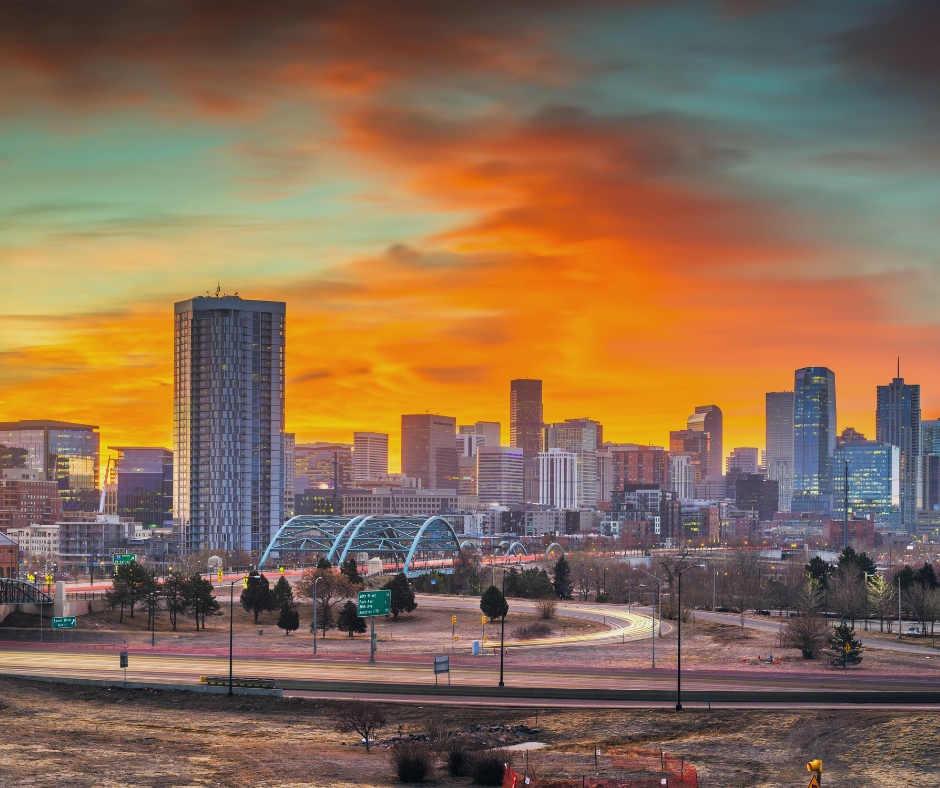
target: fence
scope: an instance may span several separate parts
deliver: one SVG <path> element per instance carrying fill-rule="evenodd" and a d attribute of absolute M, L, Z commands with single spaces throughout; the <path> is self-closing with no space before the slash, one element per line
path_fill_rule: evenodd
<path fill-rule="evenodd" d="M 699 788 L 696 769 L 685 762 L 684 758 L 673 756 L 659 750 L 611 750 L 607 754 L 611 768 L 633 773 L 648 773 L 648 777 L 632 777 L 618 778 L 585 776 L 565 779 L 528 777 L 519 774 L 507 763 L 504 774 L 503 788 L 585 788 Z"/>

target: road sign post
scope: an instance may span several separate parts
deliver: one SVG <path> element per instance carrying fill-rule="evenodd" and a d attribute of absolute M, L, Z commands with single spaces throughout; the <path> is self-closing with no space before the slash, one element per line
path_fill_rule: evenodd
<path fill-rule="evenodd" d="M 357 599 L 357 615 L 363 618 L 370 617 L 370 662 L 375 662 L 376 640 L 374 625 L 374 616 L 379 615 L 389 615 L 391 604 L 391 590 L 378 590 L 374 591 L 359 591 Z"/>
<path fill-rule="evenodd" d="M 116 565 L 130 564 L 136 561 L 136 554 L 115 554 L 113 557 L 113 563 Z"/>
<path fill-rule="evenodd" d="M 441 656 L 435 656 L 434 663 L 435 685 L 438 686 L 438 674 L 443 673 L 447 673 L 448 677 L 448 686 L 450 683 L 449 656 L 445 655 Z"/>
<path fill-rule="evenodd" d="M 77 618 L 73 616 L 69 616 L 67 617 L 53 617 L 51 620 L 51 625 L 52 629 L 73 629 L 77 627 Z"/>

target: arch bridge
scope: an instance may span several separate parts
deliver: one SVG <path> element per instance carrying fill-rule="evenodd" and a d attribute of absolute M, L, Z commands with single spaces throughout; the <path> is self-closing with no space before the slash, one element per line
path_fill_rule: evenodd
<path fill-rule="evenodd" d="M 449 522 L 443 517 L 356 516 L 351 518 L 301 515 L 288 520 L 275 534 L 260 560 L 258 568 L 262 569 L 273 554 L 282 559 L 289 556 L 304 556 L 312 564 L 319 558 L 325 558 L 334 564 L 342 564 L 351 554 L 362 553 L 383 559 L 383 563 L 393 561 L 409 577 L 416 575 L 415 561 L 432 561 L 455 557 L 460 550 L 460 544 Z"/>

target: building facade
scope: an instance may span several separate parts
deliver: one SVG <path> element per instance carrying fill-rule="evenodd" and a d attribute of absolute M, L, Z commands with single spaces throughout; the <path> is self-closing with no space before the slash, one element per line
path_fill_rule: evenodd
<path fill-rule="evenodd" d="M 758 473 L 743 473 L 736 476 L 734 483 L 734 494 L 735 506 L 740 510 L 757 512 L 759 519 L 763 521 L 771 520 L 777 509 L 779 491 L 777 481 L 768 479 Z"/>
<path fill-rule="evenodd" d="M 759 451 L 757 448 L 745 447 L 737 447 L 730 452 L 726 462 L 727 472 L 730 473 L 735 470 L 748 474 L 754 474 L 758 473 L 759 459 Z"/>
<path fill-rule="evenodd" d="M 388 434 L 373 432 L 354 432 L 353 453 L 354 482 L 357 484 L 381 478 L 388 475 Z"/>
<path fill-rule="evenodd" d="M 854 441 L 845 444 L 834 452 L 832 481 L 833 489 L 832 517 L 836 520 L 845 518 L 845 489 L 846 471 L 848 478 L 848 500 L 849 514 L 855 517 L 871 517 L 886 525 L 899 525 L 901 496 L 900 448 L 884 441 Z"/>
<path fill-rule="evenodd" d="M 836 447 L 836 397 L 834 372 L 824 367 L 809 367 L 796 370 L 794 385 L 794 434 L 793 445 L 794 467 L 794 491 L 790 510 L 797 513 L 816 513 L 826 515 L 830 513 L 833 502 L 831 471 L 834 451 Z"/>
<path fill-rule="evenodd" d="M 284 505 L 284 517 L 285 521 L 295 516 L 296 479 L 295 434 L 285 432 L 284 437 L 284 483 L 283 487 Z"/>
<path fill-rule="evenodd" d="M 295 490 L 298 494 L 311 489 L 345 489 L 353 486 L 353 445 L 345 443 L 315 442 L 294 445 L 294 468 Z"/>
<path fill-rule="evenodd" d="M 670 431 L 670 453 L 674 455 L 684 455 L 690 458 L 695 484 L 704 483 L 707 473 L 709 450 L 709 436 L 707 432 L 687 430 Z"/>
<path fill-rule="evenodd" d="M 704 475 L 714 479 L 722 476 L 724 463 L 723 452 L 723 415 L 719 407 L 715 405 L 696 406 L 694 413 L 687 418 L 687 429 L 698 433 L 707 433 L 709 437 L 707 462 Z"/>
<path fill-rule="evenodd" d="M 458 434 L 471 434 L 481 436 L 488 447 L 493 448 L 501 445 L 501 426 L 499 422 L 483 421 L 478 421 L 472 425 L 460 425 L 458 429 Z"/>
<path fill-rule="evenodd" d="M 458 496 L 454 490 L 419 490 L 406 488 L 398 489 L 384 488 L 369 492 L 357 490 L 342 497 L 343 516 L 352 517 L 361 515 L 386 516 L 390 515 L 430 517 L 439 514 L 476 509 L 480 501 L 474 496 Z"/>
<path fill-rule="evenodd" d="M 542 381 L 533 379 L 517 379 L 510 382 L 510 446 L 522 449 L 524 457 L 524 497 L 526 502 L 535 502 L 540 494 L 536 483 L 538 456 L 542 449 L 543 408 L 542 399 Z"/>
<path fill-rule="evenodd" d="M 237 296 L 199 297 L 175 303 L 174 388 L 174 516 L 182 550 L 238 550 L 260 554 L 284 520 L 285 303 L 242 299 Z"/>
<path fill-rule="evenodd" d="M 96 511 L 99 503 L 100 441 L 97 426 L 58 421 L 24 420 L 16 422 L 0 422 L 0 469 L 25 469 L 35 471 L 47 480 L 56 482 L 63 510 Z"/>
<path fill-rule="evenodd" d="M 59 489 L 56 480 L 47 480 L 43 474 L 23 468 L 17 469 L 0 470 L 0 533 L 15 528 L 27 527 L 34 524 L 50 525 L 60 519 L 62 512 L 62 500 L 59 496 Z"/>
<path fill-rule="evenodd" d="M 668 482 L 669 474 L 668 460 L 669 454 L 663 447 L 632 444 L 620 444 L 606 443 L 603 448 L 612 455 L 613 488 L 622 490 L 626 484 L 664 484 Z"/>
<path fill-rule="evenodd" d="M 767 392 L 765 405 L 766 425 L 765 429 L 766 443 L 765 464 L 768 479 L 777 481 L 779 490 L 778 511 L 789 513 L 793 494 L 793 462 L 794 440 L 793 420 L 794 408 L 794 395 L 792 391 Z"/>
<path fill-rule="evenodd" d="M 420 479 L 422 487 L 426 489 L 457 489 L 458 461 L 455 441 L 456 431 L 456 418 L 432 414 L 402 415 L 401 440 L 401 468 L 403 474 Z"/>
<path fill-rule="evenodd" d="M 577 507 L 594 508 L 598 504 L 597 481 L 597 452 L 602 440 L 602 427 L 598 422 L 585 418 L 580 419 L 568 419 L 563 422 L 546 425 L 543 430 L 543 451 L 548 453 L 552 448 L 575 454 L 577 458 Z"/>
<path fill-rule="evenodd" d="M 117 453 L 115 473 L 116 481 L 116 514 L 122 518 L 127 518 L 140 523 L 147 528 L 172 527 L 173 513 L 173 454 L 169 449 L 149 447 L 108 447 Z"/>
<path fill-rule="evenodd" d="M 691 457 L 687 455 L 675 454 L 669 456 L 669 476 L 668 489 L 675 493 L 680 500 L 692 500 L 695 496 L 695 474 Z"/>
<path fill-rule="evenodd" d="M 524 456 L 522 450 L 514 447 L 480 446 L 476 451 L 477 471 L 477 494 L 482 505 L 495 504 L 505 506 L 522 505 L 524 501 Z"/>
<path fill-rule="evenodd" d="M 876 440 L 892 444 L 899 448 L 900 468 L 900 513 L 902 526 L 911 533 L 915 533 L 917 521 L 917 501 L 918 459 L 921 455 L 921 424 L 920 385 L 907 384 L 898 376 L 888 386 L 877 386 L 876 424 Z"/>
<path fill-rule="evenodd" d="M 578 486 L 579 458 L 577 454 L 557 448 L 551 448 L 538 454 L 539 504 L 561 509 L 578 509 Z"/>

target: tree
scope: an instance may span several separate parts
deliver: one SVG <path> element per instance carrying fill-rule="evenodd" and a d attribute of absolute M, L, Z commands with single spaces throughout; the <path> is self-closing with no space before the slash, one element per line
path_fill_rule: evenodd
<path fill-rule="evenodd" d="M 851 619 L 854 628 L 855 620 L 863 616 L 867 606 L 867 598 L 865 586 L 859 569 L 853 565 L 847 565 L 843 570 L 830 580 L 829 596 L 829 607 L 844 619 Z"/>
<path fill-rule="evenodd" d="M 455 589 L 459 591 L 479 592 L 481 584 L 480 574 L 481 562 L 479 553 L 472 547 L 466 546 L 459 551 L 454 560 L 452 578 Z"/>
<path fill-rule="evenodd" d="M 364 619 L 359 617 L 356 604 L 351 601 L 347 601 L 340 611 L 338 622 L 338 628 L 342 631 L 347 632 L 349 637 L 353 637 L 355 633 L 364 633 L 366 630 L 366 624 Z"/>
<path fill-rule="evenodd" d="M 897 591 L 895 585 L 887 581 L 883 575 L 876 575 L 868 579 L 867 592 L 869 608 L 879 615 L 880 631 L 884 632 L 884 623 L 887 618 L 889 634 L 892 630 L 891 616 L 897 612 Z"/>
<path fill-rule="evenodd" d="M 839 556 L 836 570 L 839 574 L 856 571 L 862 574 L 875 574 L 877 568 L 875 562 L 864 552 L 858 553 L 850 546 L 846 546 Z"/>
<path fill-rule="evenodd" d="M 830 664 L 845 667 L 852 665 L 859 665 L 862 660 L 862 642 L 854 636 L 854 628 L 845 623 L 836 627 L 829 639 L 830 651 L 829 650 Z"/>
<path fill-rule="evenodd" d="M 127 583 L 123 580 L 115 578 L 110 589 L 105 590 L 105 600 L 111 610 L 120 607 L 120 612 L 119 623 L 123 623 L 123 615 L 125 607 L 128 603 L 130 598 L 130 594 Z"/>
<path fill-rule="evenodd" d="M 357 700 L 350 700 L 340 704 L 337 709 L 337 730 L 344 733 L 353 732 L 358 733 L 364 740 L 368 752 L 375 737 L 375 732 L 386 723 L 386 716 L 383 708 L 373 703 L 368 703 Z"/>
<path fill-rule="evenodd" d="M 277 622 L 277 627 L 285 630 L 285 635 L 289 635 L 291 631 L 296 631 L 299 627 L 299 614 L 294 605 L 289 602 L 284 602 L 281 607 L 279 618 Z"/>
<path fill-rule="evenodd" d="M 481 595 L 480 608 L 483 613 L 492 620 L 504 618 L 508 613 L 508 604 L 502 592 L 495 586 L 491 586 Z"/>
<path fill-rule="evenodd" d="M 290 584 L 284 576 L 281 576 L 271 592 L 273 597 L 273 601 L 277 609 L 282 609 L 285 604 L 292 604 L 294 600 L 293 590 Z"/>
<path fill-rule="evenodd" d="M 563 553 L 555 563 L 553 570 L 553 583 L 555 594 L 559 599 L 567 600 L 572 598 L 573 585 L 571 579 L 571 571 L 570 566 L 564 554 Z"/>
<path fill-rule="evenodd" d="M 315 569 L 323 571 L 332 571 L 332 565 L 330 561 L 325 558 L 320 558 L 317 563 Z"/>
<path fill-rule="evenodd" d="M 254 569 L 247 579 L 247 586 L 243 590 L 240 597 L 240 602 L 243 608 L 254 615 L 254 624 L 258 623 L 259 614 L 277 609 L 267 578 Z"/>
<path fill-rule="evenodd" d="M 818 582 L 824 591 L 828 590 L 829 581 L 835 571 L 835 568 L 819 556 L 815 556 L 809 563 L 805 565 L 805 571 L 810 577 Z"/>
<path fill-rule="evenodd" d="M 414 593 L 404 573 L 402 571 L 386 584 L 383 588 L 391 591 L 391 595 L 390 608 L 393 619 L 396 620 L 401 613 L 409 613 L 414 611 L 418 607 Z"/>
<path fill-rule="evenodd" d="M 135 604 L 145 597 L 153 576 L 144 566 L 133 561 L 128 564 L 118 565 L 115 571 L 114 584 L 122 583 L 125 589 L 125 602 L 129 607 L 130 617 L 134 618 Z M 121 621 L 123 616 L 123 606 Z"/>
<path fill-rule="evenodd" d="M 341 565 L 340 573 L 346 577 L 351 585 L 355 586 L 359 586 L 363 584 L 362 578 L 359 574 L 357 565 L 355 559 L 349 558 Z"/>
<path fill-rule="evenodd" d="M 185 586 L 186 578 L 181 572 L 174 571 L 167 576 L 161 587 L 161 592 L 173 631 L 177 631 L 177 619 L 180 614 L 185 614 L 187 602 Z"/>
<path fill-rule="evenodd" d="M 815 655 L 827 642 L 827 624 L 817 612 L 810 612 L 789 619 L 784 627 L 782 640 L 784 647 L 800 649 L 804 659 L 813 659 Z"/>
<path fill-rule="evenodd" d="M 795 602 L 796 608 L 800 613 L 818 612 L 822 609 L 825 595 L 821 584 L 810 576 L 803 581 Z"/>
<path fill-rule="evenodd" d="M 324 637 L 328 629 L 334 627 L 335 619 L 333 608 L 340 600 L 348 598 L 354 592 L 346 575 L 334 573 L 331 567 L 323 567 L 319 565 L 316 569 L 306 571 L 296 588 L 297 595 L 303 598 L 312 598 L 314 583 L 316 583 L 317 603 L 318 607 L 317 624 L 323 631 Z"/>
<path fill-rule="evenodd" d="M 211 581 L 203 578 L 198 574 L 194 574 L 185 581 L 183 588 L 186 614 L 193 617 L 196 623 L 196 629 L 205 628 L 205 615 L 215 615 L 220 613 L 221 607 L 214 595 Z"/>

